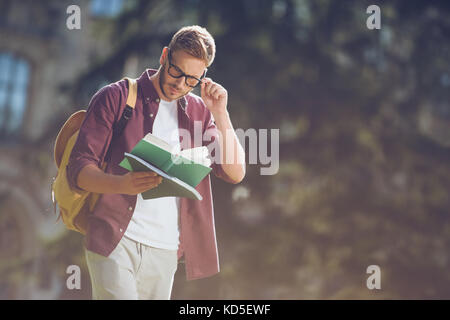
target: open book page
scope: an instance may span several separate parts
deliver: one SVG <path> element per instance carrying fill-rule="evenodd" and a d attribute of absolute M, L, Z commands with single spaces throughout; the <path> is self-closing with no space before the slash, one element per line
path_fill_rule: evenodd
<path fill-rule="evenodd" d="M 183 150 L 179 152 L 174 152 L 176 149 L 168 143 L 162 139 L 148 132 L 143 139 L 144 140 L 161 148 L 172 154 L 176 155 L 180 155 L 192 161 L 203 165 L 208 167 L 211 166 L 211 160 L 209 157 L 208 147 L 204 146 L 188 149 Z"/>
<path fill-rule="evenodd" d="M 208 167 L 211 166 L 211 160 L 209 157 L 208 147 L 203 146 L 199 147 L 182 150 L 179 154 L 184 157 L 192 161 L 203 165 Z"/>
<path fill-rule="evenodd" d="M 158 168 L 134 155 L 129 153 L 125 153 L 125 156 L 128 160 L 133 170 L 137 171 L 141 171 L 145 168 L 153 171 L 159 175 L 163 178 L 162 182 L 156 187 L 146 191 L 142 193 L 142 196 L 145 200 L 153 198 L 166 197 L 168 196 L 185 197 L 193 199 L 202 200 L 203 198 L 199 192 L 193 187 L 189 185 L 183 181 L 175 177 L 169 175 L 163 171 Z"/>
<path fill-rule="evenodd" d="M 157 146 L 171 153 L 173 153 L 173 147 L 168 143 L 162 139 L 150 133 L 149 133 L 145 135 L 143 139 L 144 140 Z"/>

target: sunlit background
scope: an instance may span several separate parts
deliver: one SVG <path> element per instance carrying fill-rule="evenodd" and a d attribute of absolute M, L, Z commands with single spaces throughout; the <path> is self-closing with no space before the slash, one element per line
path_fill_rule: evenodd
<path fill-rule="evenodd" d="M 278 174 L 265 176 L 259 173 L 266 164 L 248 164 L 246 180 L 234 186 L 212 177 L 217 235 L 221 272 L 210 278 L 186 282 L 184 265 L 178 265 L 172 299 L 450 299 L 450 2 L 446 1 L 376 1 L 252 0 L 206 1 L 194 0 L 150 1 L 146 0 L 22 1 L 0 0 L 0 299 L 91 299 L 90 282 L 84 259 L 82 236 L 65 230 L 53 211 L 49 187 L 57 169 L 53 161 L 53 144 L 60 126 L 71 113 L 87 106 L 92 95 L 100 88 L 125 76 L 137 77 L 147 68 L 158 68 L 161 50 L 181 26 L 196 24 L 206 27 L 216 39 L 217 57 L 207 74 L 229 91 L 229 110 L 234 128 L 280 129 L 280 161 Z M 381 9 L 381 30 L 368 30 L 366 7 L 376 3 Z M 81 8 L 81 30 L 68 30 L 66 8 L 73 3 Z M 81 290 L 68 290 L 66 269 L 70 264 L 81 267 Z M 369 290 L 366 285 L 369 265 L 379 265 L 381 272 L 381 290 Z M 242 141 L 249 152 L 248 141 Z"/>

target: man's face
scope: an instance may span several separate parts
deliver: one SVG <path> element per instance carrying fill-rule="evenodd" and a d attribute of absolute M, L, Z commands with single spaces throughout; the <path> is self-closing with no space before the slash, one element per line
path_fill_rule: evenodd
<path fill-rule="evenodd" d="M 190 92 L 193 88 L 187 85 L 184 76 L 177 78 L 173 77 L 169 72 L 169 50 L 165 48 L 161 57 L 160 62 L 162 66 L 159 79 L 159 84 L 162 92 L 165 97 L 164 100 L 170 101 L 178 99 Z M 193 77 L 200 79 L 206 70 L 206 64 L 203 60 L 196 58 L 181 50 L 176 51 L 172 51 L 170 55 L 171 73 L 176 75 L 180 73 L 180 72 Z M 192 79 L 188 80 L 192 82 Z"/>

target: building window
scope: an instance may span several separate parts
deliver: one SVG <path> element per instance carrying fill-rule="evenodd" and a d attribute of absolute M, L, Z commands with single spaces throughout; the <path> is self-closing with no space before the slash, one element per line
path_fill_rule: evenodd
<path fill-rule="evenodd" d="M 114 17 L 118 15 L 121 11 L 123 6 L 123 0 L 92 0 L 91 3 L 91 13 L 93 16 L 102 17 Z"/>
<path fill-rule="evenodd" d="M 16 136 L 21 128 L 23 118 L 26 107 L 28 87 L 30 72 L 30 68 L 29 64 L 26 60 L 16 57 L 10 53 L 4 53 L 0 52 L 0 137 L 5 138 Z"/>

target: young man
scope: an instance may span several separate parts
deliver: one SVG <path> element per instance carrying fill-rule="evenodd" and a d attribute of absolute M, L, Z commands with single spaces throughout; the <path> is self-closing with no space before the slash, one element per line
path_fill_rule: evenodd
<path fill-rule="evenodd" d="M 184 261 L 188 280 L 210 276 L 219 272 L 219 268 L 210 180 L 209 174 L 196 188 L 204 199 L 200 201 L 186 198 L 168 197 L 144 200 L 140 193 L 157 186 L 162 178 L 153 173 L 129 172 L 117 165 L 123 158 L 124 152 L 128 152 L 149 132 L 169 142 L 176 151 L 217 142 L 220 161 L 213 162 L 212 169 L 216 176 L 230 183 L 239 183 L 245 175 L 245 154 L 234 132 L 227 108 L 227 90 L 204 75 L 215 57 L 215 42 L 206 29 L 198 26 L 181 28 L 173 37 L 169 45 L 162 50 L 159 70 L 148 69 L 137 79 L 138 95 L 136 105 L 123 133 L 113 139 L 112 130 L 124 110 L 129 87 L 124 80 L 108 85 L 95 94 L 90 103 L 86 117 L 71 155 L 67 170 L 69 182 L 74 189 L 99 193 L 100 197 L 88 221 L 88 228 L 85 240 L 87 262 L 91 278 L 94 299 L 170 299 L 173 282 L 179 259 Z M 197 85 L 201 85 L 201 98 L 191 93 Z M 190 141 L 181 135 L 181 130 L 189 132 L 191 137 Z M 194 137 L 196 127 L 201 129 L 202 138 Z M 107 164 L 105 171 L 99 169 L 105 160 Z M 228 161 L 227 155 L 234 157 L 234 161 Z M 206 131 L 210 139 L 204 139 Z"/>

